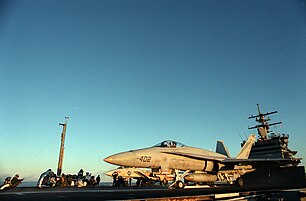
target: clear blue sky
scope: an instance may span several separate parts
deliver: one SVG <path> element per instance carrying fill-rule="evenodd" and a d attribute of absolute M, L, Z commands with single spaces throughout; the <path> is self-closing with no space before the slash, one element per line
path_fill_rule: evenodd
<path fill-rule="evenodd" d="M 279 115 L 273 116 L 275 121 L 282 120 L 284 126 L 273 130 L 290 134 L 290 148 L 299 151 L 298 157 L 306 157 L 306 126 L 306 12 L 305 1 L 300 0 L 286 1 L 269 1 L 265 0 L 251 1 L 221 1 L 143 0 L 59 1 L 53 0 L 39 1 L 26 0 L 22 1 L 0 1 L 0 132 L 0 178 L 18 173 L 29 180 L 36 180 L 41 173 L 51 167 L 56 172 L 59 151 L 61 127 L 57 124 L 63 122 L 65 116 L 71 116 L 68 124 L 63 172 L 68 173 L 77 173 L 80 168 L 98 174 L 114 168 L 101 160 L 107 156 L 122 151 L 154 145 L 165 139 L 173 139 L 188 145 L 215 150 L 216 140 L 224 140 L 233 156 L 240 150 L 240 135 L 252 133 L 247 128 L 255 123 L 246 118 L 257 111 L 256 104 L 261 104 L 263 111 L 279 110 Z"/>

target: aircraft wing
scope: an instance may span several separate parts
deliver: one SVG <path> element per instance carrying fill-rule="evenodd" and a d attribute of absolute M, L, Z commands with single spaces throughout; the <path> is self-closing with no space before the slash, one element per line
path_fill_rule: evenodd
<path fill-rule="evenodd" d="M 272 166 L 277 165 L 277 166 L 281 165 L 296 164 L 300 163 L 301 158 L 284 159 L 278 158 L 280 159 L 275 158 L 271 158 L 253 159 L 240 159 L 232 158 L 228 158 L 222 161 L 222 163 L 228 167 L 236 165 L 250 165 L 254 168 L 259 167 Z"/>
<path fill-rule="evenodd" d="M 142 172 L 140 171 L 135 171 L 136 175 L 137 174 L 142 178 L 146 179 L 147 180 L 154 181 L 158 181 L 158 178 L 153 176 L 148 176 Z"/>
<path fill-rule="evenodd" d="M 197 154 L 190 153 L 178 152 L 161 152 L 163 153 L 173 155 L 181 156 L 193 159 L 200 160 L 214 161 L 221 162 L 227 158 L 226 156 L 223 157 L 207 155 Z"/>
<path fill-rule="evenodd" d="M 135 171 L 135 173 L 139 175 L 139 176 L 144 178 L 148 178 L 149 177 L 140 171 Z"/>
<path fill-rule="evenodd" d="M 174 155 L 182 156 L 198 160 L 202 160 L 213 161 L 219 162 L 223 164 L 227 167 L 233 167 L 236 165 L 250 165 L 253 167 L 261 167 L 266 166 L 281 165 L 296 164 L 300 163 L 301 158 L 287 159 L 272 159 L 268 158 L 258 159 L 247 159 L 227 158 L 226 156 L 222 157 L 216 156 L 203 155 L 190 153 L 172 152 L 162 152 L 164 153 Z"/>

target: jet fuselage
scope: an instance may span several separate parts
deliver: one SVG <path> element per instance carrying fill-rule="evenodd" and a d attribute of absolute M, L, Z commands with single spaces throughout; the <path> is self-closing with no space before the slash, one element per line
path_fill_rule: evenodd
<path fill-rule="evenodd" d="M 218 163 L 211 160 L 201 160 L 186 156 L 190 154 L 204 155 L 213 158 L 223 159 L 227 158 L 226 156 L 221 154 L 206 150 L 198 148 L 186 146 L 171 148 L 173 147 L 154 147 L 135 150 L 124 152 L 119 153 L 108 157 L 103 160 L 112 164 L 126 167 L 147 168 L 152 168 L 154 169 L 159 168 L 166 171 L 172 169 L 186 170 L 201 171 L 210 172 L 214 171 L 218 171 L 219 167 Z"/>

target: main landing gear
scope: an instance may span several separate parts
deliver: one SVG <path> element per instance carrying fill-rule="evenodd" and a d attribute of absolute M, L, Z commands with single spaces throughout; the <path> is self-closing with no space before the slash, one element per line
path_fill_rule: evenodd
<path fill-rule="evenodd" d="M 185 186 L 184 182 L 183 184 L 183 179 L 190 171 L 191 170 L 187 170 L 181 174 L 180 175 L 179 170 L 175 169 L 175 181 L 168 187 L 170 188 L 174 187 L 178 189 L 184 188 Z"/>

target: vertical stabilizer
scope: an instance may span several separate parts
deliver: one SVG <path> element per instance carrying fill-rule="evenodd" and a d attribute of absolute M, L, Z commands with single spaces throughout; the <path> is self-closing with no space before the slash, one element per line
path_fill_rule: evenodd
<path fill-rule="evenodd" d="M 251 149 L 256 140 L 256 136 L 255 134 L 251 134 L 248 139 L 245 143 L 244 145 L 236 157 L 238 159 L 248 159 Z"/>
<path fill-rule="evenodd" d="M 230 157 L 230 155 L 227 148 L 224 143 L 223 141 L 217 141 L 216 150 L 216 152 L 227 156 L 228 157 Z"/>

